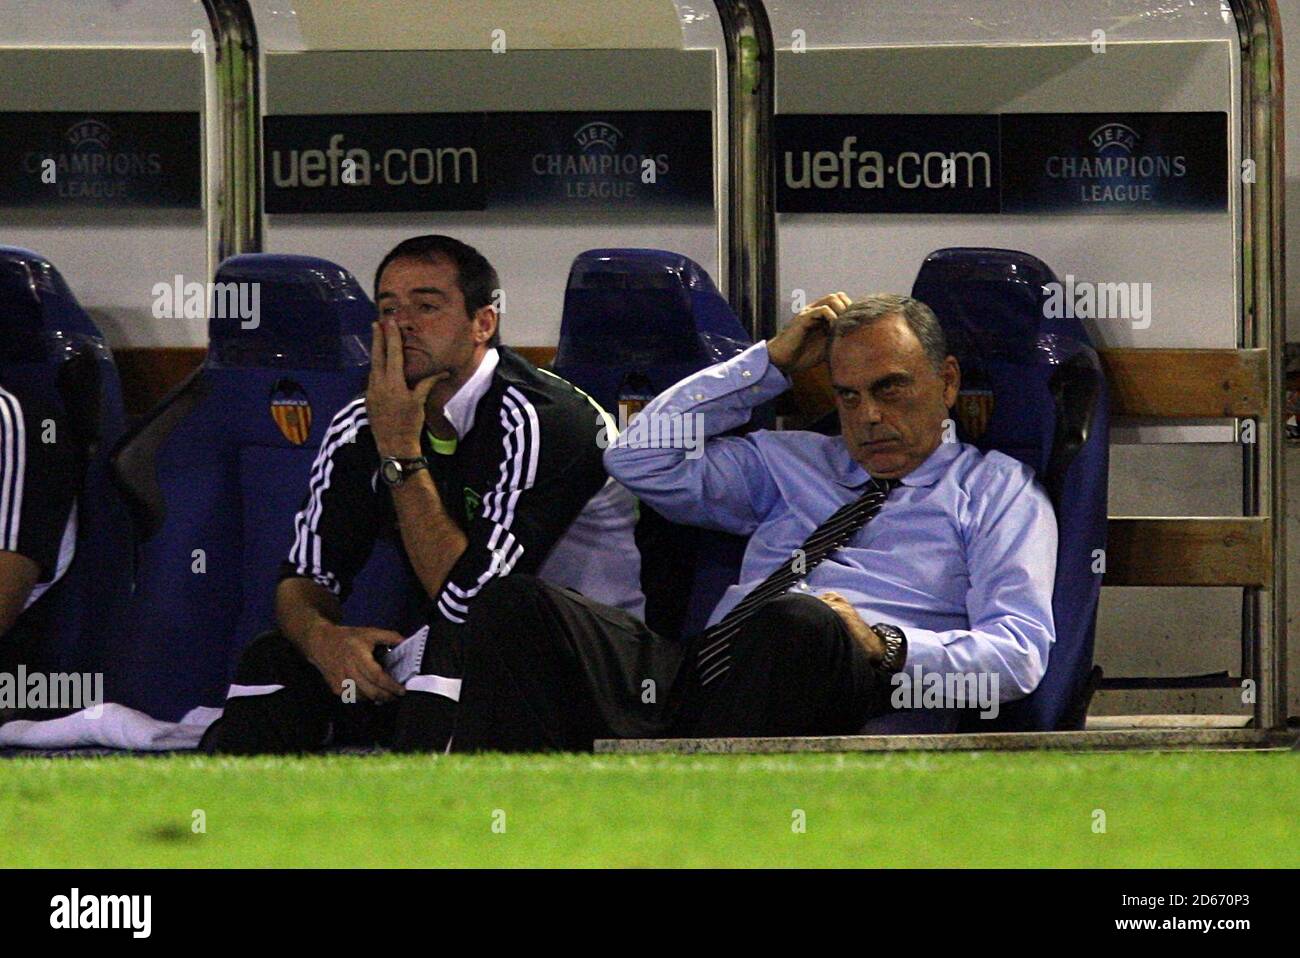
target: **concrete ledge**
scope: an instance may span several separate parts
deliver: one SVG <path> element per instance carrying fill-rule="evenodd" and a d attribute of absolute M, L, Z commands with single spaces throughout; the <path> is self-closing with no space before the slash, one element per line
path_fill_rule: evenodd
<path fill-rule="evenodd" d="M 866 752 L 999 750 L 1006 751 L 1047 750 L 1102 751 L 1111 750 L 1249 749 L 1290 748 L 1300 739 L 1300 732 L 1284 729 L 1271 731 L 1245 728 L 1183 728 L 1175 729 L 1121 729 L 1063 732 L 938 734 L 770 738 L 723 738 L 596 740 L 594 747 L 596 753 L 648 754 L 655 753 L 710 754 L 741 754 Z"/>
<path fill-rule="evenodd" d="M 1246 728 L 1252 724 L 1253 718 L 1249 715 L 1223 714 L 1142 714 L 1138 715 L 1112 715 L 1088 716 L 1086 723 L 1087 730 L 1201 728 Z"/>

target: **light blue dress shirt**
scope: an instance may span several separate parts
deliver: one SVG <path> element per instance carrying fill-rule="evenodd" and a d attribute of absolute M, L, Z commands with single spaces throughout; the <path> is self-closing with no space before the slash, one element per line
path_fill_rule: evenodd
<path fill-rule="evenodd" d="M 841 593 L 868 624 L 889 623 L 903 629 L 908 641 L 907 671 L 919 665 L 924 672 L 996 674 L 1001 701 L 1031 693 L 1043 676 L 1054 635 L 1051 604 L 1057 549 L 1057 526 L 1050 502 L 1027 466 L 998 452 L 984 454 L 966 443 L 941 444 L 894 489 L 878 515 L 790 591 Z M 636 418 L 604 454 L 607 470 L 637 496 L 674 521 L 750 536 L 738 584 L 729 588 L 709 619 L 718 622 L 739 600 L 793 554 L 822 521 L 864 492 L 869 475 L 852 459 L 842 439 L 803 431 L 757 431 L 743 437 L 718 437 L 748 421 L 753 408 L 787 390 L 790 381 L 769 362 L 766 343 L 760 342 L 737 356 L 683 380 L 653 400 L 641 414 L 651 422 L 699 423 L 707 442 L 666 444 L 667 428 L 637 430 Z"/>

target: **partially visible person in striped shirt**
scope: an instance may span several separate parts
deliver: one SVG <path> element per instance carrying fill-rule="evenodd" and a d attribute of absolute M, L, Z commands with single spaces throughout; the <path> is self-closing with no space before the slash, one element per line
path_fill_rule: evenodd
<path fill-rule="evenodd" d="M 64 413 L 50 398 L 41 396 L 38 390 L 0 379 L 0 672 L 10 672 L 20 663 L 25 663 L 42 636 L 38 621 L 40 598 L 63 576 L 75 551 L 77 520 L 78 458 L 71 435 L 64 427 Z"/>

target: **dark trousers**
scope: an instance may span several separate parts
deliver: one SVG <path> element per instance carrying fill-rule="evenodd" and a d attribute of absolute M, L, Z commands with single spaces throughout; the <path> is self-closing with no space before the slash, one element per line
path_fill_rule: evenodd
<path fill-rule="evenodd" d="M 787 593 L 755 612 L 734 640 L 731 669 L 723 678 L 701 687 L 695 665 L 695 641 L 685 642 L 658 636 L 636 618 L 530 576 L 514 575 L 491 582 L 479 596 L 469 619 L 464 654 L 464 685 L 456 723 L 453 751 L 587 751 L 595 738 L 763 736 L 853 734 L 871 717 L 889 710 L 889 674 L 873 666 L 832 608 L 814 597 Z"/>
<path fill-rule="evenodd" d="M 47 674 L 68 671 L 49 651 L 41 640 L 52 631 L 51 607 L 43 600 L 21 614 L 10 630 L 0 636 L 0 675 L 9 676 L 8 682 L 17 683 L 21 668 L 28 676 L 38 673 Z M 79 710 L 74 708 L 0 707 L 0 724 L 13 720 L 40 721 L 64 717 Z"/>
<path fill-rule="evenodd" d="M 261 634 L 246 649 L 237 668 L 235 683 L 242 686 L 284 686 L 276 691 L 227 699 L 222 717 L 209 728 L 199 747 L 205 752 L 223 754 L 290 754 L 315 752 L 327 747 L 389 747 L 399 751 L 443 751 L 451 733 L 456 704 L 438 695 L 409 691 L 396 702 L 380 705 L 359 697 L 348 703 L 332 692 L 319 672 L 278 630 Z"/>

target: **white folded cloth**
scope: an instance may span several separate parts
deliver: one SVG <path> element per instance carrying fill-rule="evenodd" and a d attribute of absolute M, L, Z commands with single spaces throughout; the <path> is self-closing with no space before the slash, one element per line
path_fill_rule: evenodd
<path fill-rule="evenodd" d="M 195 748 L 210 724 L 220 717 L 223 709 L 202 707 L 191 710 L 178 722 L 165 722 L 121 705 L 109 703 L 88 708 L 60 718 L 40 721 L 14 720 L 0 726 L 0 747 L 46 749 L 99 747 L 140 751 L 163 751 Z"/>

